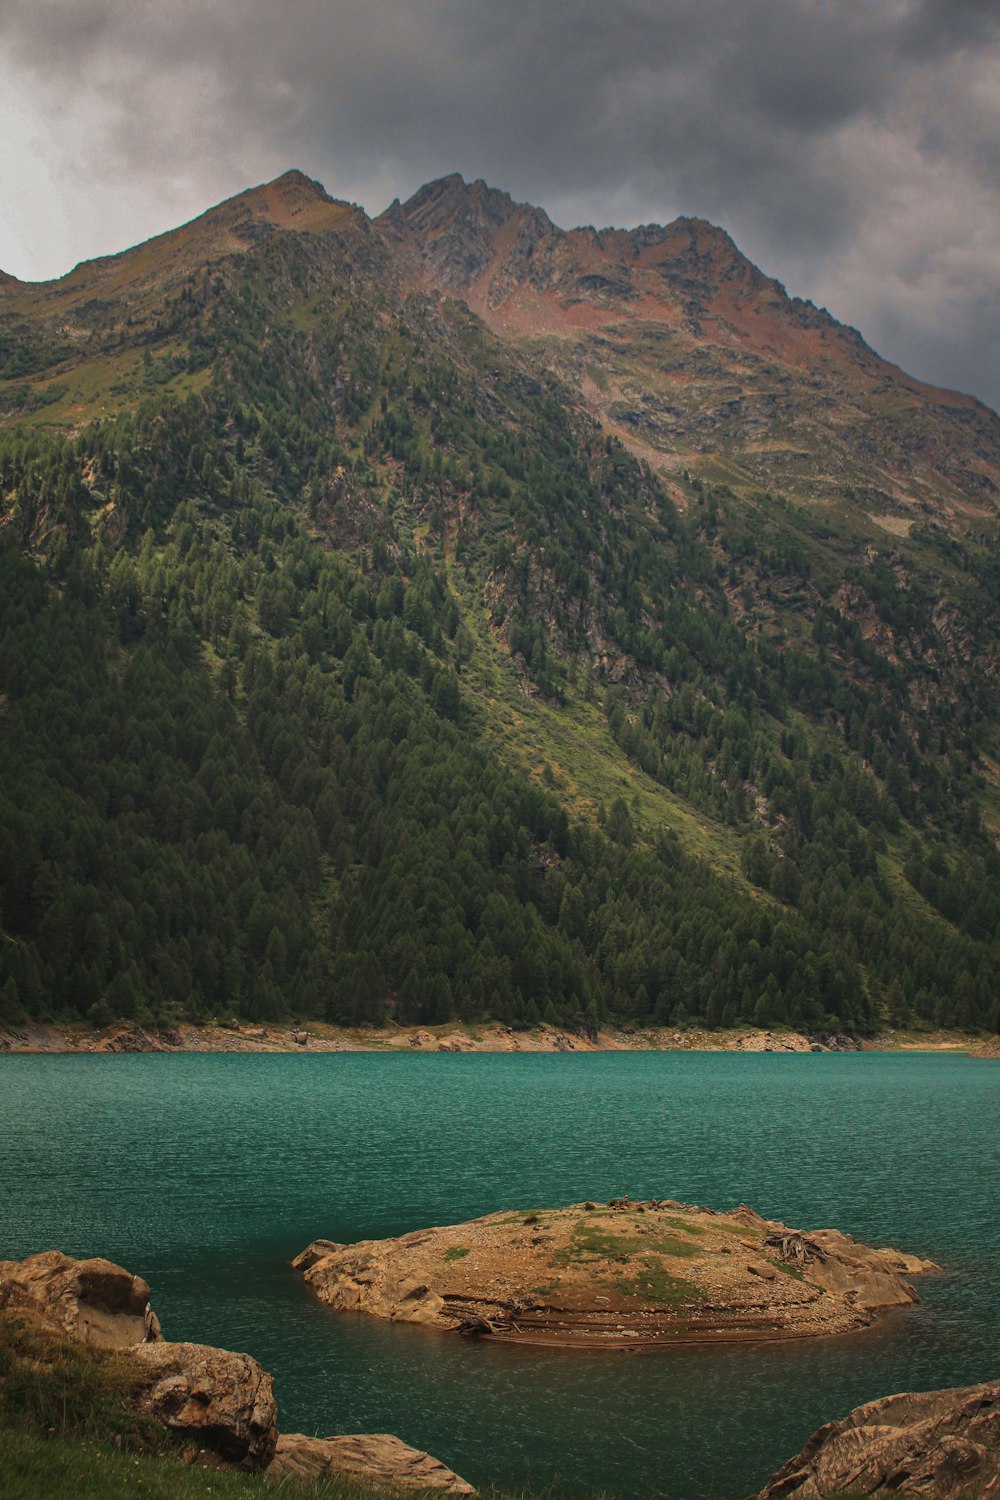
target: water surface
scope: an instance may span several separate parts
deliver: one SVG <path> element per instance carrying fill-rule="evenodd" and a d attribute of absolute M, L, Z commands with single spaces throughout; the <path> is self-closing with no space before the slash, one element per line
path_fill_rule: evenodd
<path fill-rule="evenodd" d="M 146 1276 L 167 1336 L 249 1350 L 274 1374 L 284 1431 L 394 1431 L 481 1484 L 557 1484 L 571 1497 L 599 1490 L 677 1500 L 733 1500 L 757 1487 L 822 1422 L 880 1394 L 995 1378 L 1000 1295 L 1000 1066 L 937 1054 L 675 1054 L 554 1055 L 184 1055 L 12 1057 L 0 1058 L 0 1258 L 56 1247 L 74 1255 L 103 1254 Z M 834 1227 L 933 1257 L 947 1273 L 919 1282 L 924 1304 L 858 1337 L 810 1343 L 601 1355 L 498 1347 L 331 1312 L 316 1303 L 286 1262 L 316 1236 L 349 1242 L 504 1209 L 624 1196 L 676 1198 L 725 1210 L 742 1201 L 800 1228 Z"/>

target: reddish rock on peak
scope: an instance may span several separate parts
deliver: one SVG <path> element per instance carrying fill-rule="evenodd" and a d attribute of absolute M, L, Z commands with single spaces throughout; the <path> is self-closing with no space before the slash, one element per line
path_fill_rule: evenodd
<path fill-rule="evenodd" d="M 1000 421 L 975 398 L 925 385 L 878 356 L 857 333 L 808 301 L 795 298 L 742 254 L 725 230 L 695 217 L 623 229 L 559 229 L 542 209 L 514 201 L 507 193 L 453 175 L 428 184 L 404 203 L 396 201 L 375 222 L 418 285 L 463 300 L 502 336 L 529 344 L 634 453 L 664 473 L 725 459 L 727 484 L 760 490 L 773 487 L 814 501 L 863 494 L 898 535 L 923 515 L 960 522 L 995 516 L 1000 496 Z"/>

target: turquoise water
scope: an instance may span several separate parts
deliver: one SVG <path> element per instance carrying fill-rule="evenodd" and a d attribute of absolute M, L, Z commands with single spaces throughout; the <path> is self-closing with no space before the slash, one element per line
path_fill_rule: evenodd
<path fill-rule="evenodd" d="M 275 1375 L 282 1428 L 317 1432 L 389 1430 L 446 1461 L 475 1483 L 556 1485 L 571 1497 L 606 1488 L 620 1495 L 729 1500 L 749 1493 L 821 1423 L 876 1395 L 997 1377 L 1000 1297 L 1000 1065 L 940 1055 L 813 1055 L 652 1054 L 212 1056 L 7 1057 L 0 1059 L 0 1258 L 56 1247 L 75 1255 L 104 1254 L 148 1278 L 167 1336 L 249 1350 Z M 463 1219 L 499 1208 L 544 1206 L 619 1195 L 672 1197 L 724 1209 L 742 1201 L 801 1228 L 831 1226 L 933 1257 L 948 1269 L 919 1283 L 923 1304 L 858 1337 L 814 1343 L 605 1356 L 498 1347 L 330 1312 L 315 1303 L 286 1262 L 317 1235 L 345 1241 Z"/>

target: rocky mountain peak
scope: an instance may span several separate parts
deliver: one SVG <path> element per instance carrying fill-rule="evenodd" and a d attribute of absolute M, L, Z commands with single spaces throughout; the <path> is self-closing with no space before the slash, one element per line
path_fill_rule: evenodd
<path fill-rule="evenodd" d="M 516 217 L 527 217 L 548 228 L 553 227 L 544 211 L 527 204 L 517 203 L 507 192 L 491 187 L 482 178 L 468 184 L 460 174 L 454 173 L 425 184 L 403 204 L 397 199 L 381 217 L 381 221 L 398 226 L 407 225 L 412 232 L 431 233 L 460 226 L 467 230 L 483 232 L 495 231 Z"/>
<path fill-rule="evenodd" d="M 561 235 L 543 210 L 516 201 L 507 193 L 491 187 L 481 178 L 469 184 L 457 173 L 427 183 L 403 204 L 396 200 L 375 223 L 402 249 L 414 256 L 423 274 L 448 291 L 466 295 L 478 280 L 504 260 L 515 245 L 521 253 L 539 243 Z"/>

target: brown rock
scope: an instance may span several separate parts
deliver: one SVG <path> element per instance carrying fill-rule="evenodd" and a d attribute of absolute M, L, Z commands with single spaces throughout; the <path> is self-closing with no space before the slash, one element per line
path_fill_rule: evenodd
<path fill-rule="evenodd" d="M 919 1301 L 915 1293 L 904 1277 L 936 1269 L 933 1262 L 892 1250 L 871 1248 L 836 1230 L 821 1230 L 810 1233 L 809 1242 L 821 1251 L 816 1260 L 808 1265 L 808 1276 L 830 1292 L 851 1297 L 856 1307 L 869 1310 L 905 1305 Z"/>
<path fill-rule="evenodd" d="M 935 1500 L 982 1500 L 1000 1494 L 1000 1383 L 994 1382 L 970 1387 L 892 1396 L 859 1406 L 842 1421 L 828 1423 L 811 1437 L 801 1452 L 780 1468 L 754 1500 L 774 1500 L 787 1495 L 812 1500 L 843 1494 L 868 1495 L 886 1490 L 902 1495 L 931 1497 Z"/>
<path fill-rule="evenodd" d="M 274 1458 L 265 1476 L 270 1483 L 292 1478 L 313 1483 L 335 1476 L 359 1480 L 372 1487 L 429 1491 L 455 1496 L 476 1496 L 477 1490 L 433 1457 L 404 1443 L 397 1437 L 384 1434 L 341 1436 L 323 1439 L 291 1434 L 279 1436 Z"/>
<path fill-rule="evenodd" d="M 47 1251 L 19 1261 L 0 1261 L 0 1308 L 50 1330 L 96 1347 L 122 1349 L 161 1339 L 160 1323 L 150 1308 L 148 1283 L 113 1263 L 99 1258 L 75 1260 L 58 1251 Z"/>
<path fill-rule="evenodd" d="M 773 1265 L 765 1263 L 757 1262 L 748 1264 L 746 1268 L 749 1273 L 761 1279 L 771 1281 L 775 1280 L 777 1273 Z"/>
<path fill-rule="evenodd" d="M 163 1342 L 138 1346 L 130 1354 L 142 1382 L 137 1405 L 189 1443 L 192 1458 L 203 1453 L 222 1464 L 250 1470 L 264 1469 L 272 1459 L 277 1439 L 276 1410 L 272 1378 L 253 1357 L 208 1346 Z"/>
<path fill-rule="evenodd" d="M 324 1239 L 317 1239 L 291 1261 L 291 1266 L 293 1270 L 304 1272 L 308 1270 L 320 1260 L 326 1256 L 337 1253 L 345 1247 L 341 1244 Z"/>

